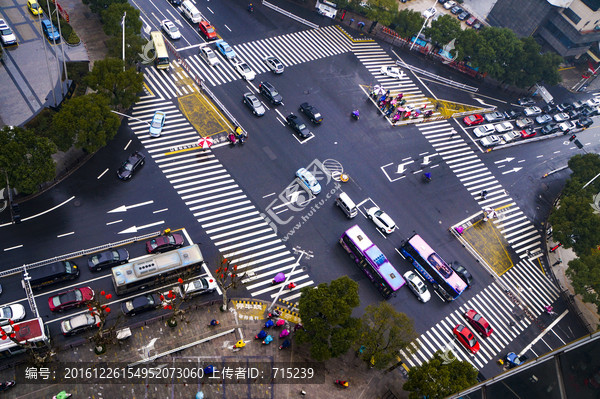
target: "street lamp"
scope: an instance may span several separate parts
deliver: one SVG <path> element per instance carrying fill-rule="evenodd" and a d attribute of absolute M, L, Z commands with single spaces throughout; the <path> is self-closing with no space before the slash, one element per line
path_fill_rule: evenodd
<path fill-rule="evenodd" d="M 425 20 L 420 30 L 415 38 L 415 39 L 411 45 L 410 49 L 409 49 L 411 52 L 417 40 L 422 32 L 428 21 L 434 15 L 429 15 Z M 434 8 L 437 3 L 437 0 L 435 0 L 434 3 L 431 8 Z"/>

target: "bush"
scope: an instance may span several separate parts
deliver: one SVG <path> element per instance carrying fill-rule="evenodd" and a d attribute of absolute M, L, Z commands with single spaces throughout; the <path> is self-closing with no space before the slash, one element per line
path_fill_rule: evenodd
<path fill-rule="evenodd" d="M 36 135 L 46 137 L 52 139 L 51 134 L 52 128 L 51 130 L 53 116 L 57 113 L 48 108 L 45 108 L 41 111 L 33 118 L 25 124 L 25 128 L 29 129 L 34 131 Z"/>

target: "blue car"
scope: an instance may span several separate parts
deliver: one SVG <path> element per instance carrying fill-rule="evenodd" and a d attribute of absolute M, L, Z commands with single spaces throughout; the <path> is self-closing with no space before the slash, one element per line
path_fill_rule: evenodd
<path fill-rule="evenodd" d="M 47 19 L 43 19 L 41 22 L 42 30 L 49 41 L 57 43 L 56 42 L 60 41 L 60 37 L 58 29 L 53 25 L 51 21 Z"/>
<path fill-rule="evenodd" d="M 216 47 L 219 52 L 226 58 L 230 60 L 236 57 L 236 55 L 235 51 L 231 48 L 227 42 L 221 40 L 216 42 Z"/>
<path fill-rule="evenodd" d="M 160 137 L 165 121 L 166 117 L 165 113 L 161 111 L 156 111 L 154 115 L 150 124 L 149 133 L 151 137 Z"/>

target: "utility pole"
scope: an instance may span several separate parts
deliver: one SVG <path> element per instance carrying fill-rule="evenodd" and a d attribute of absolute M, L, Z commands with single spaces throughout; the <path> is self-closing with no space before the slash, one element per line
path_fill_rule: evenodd
<path fill-rule="evenodd" d="M 409 50 L 412 51 L 414 46 L 416 42 L 423 30 L 429 20 L 433 15 L 425 19 L 425 20 L 420 30 L 416 36 L 414 41 L 413 41 Z M 431 7 L 435 7 L 435 4 L 437 4 L 437 0 L 435 0 L 433 6 Z"/>
<path fill-rule="evenodd" d="M 124 73 L 125 71 L 125 25 L 126 11 L 125 11 L 123 16 L 121 24 L 122 24 L 122 52 L 123 68 Z"/>

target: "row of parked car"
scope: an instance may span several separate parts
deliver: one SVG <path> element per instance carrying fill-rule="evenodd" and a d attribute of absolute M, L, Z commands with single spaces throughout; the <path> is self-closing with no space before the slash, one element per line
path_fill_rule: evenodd
<path fill-rule="evenodd" d="M 514 110 L 503 112 L 496 111 L 482 115 L 475 114 L 466 117 L 462 120 L 466 126 L 480 125 L 473 130 L 474 135 L 479 138 L 482 145 L 488 147 L 512 141 L 518 138 L 528 138 L 536 136 L 537 132 L 535 128 L 540 127 L 539 132 L 544 135 L 559 132 L 566 134 L 578 128 L 585 129 L 593 124 L 591 116 L 600 115 L 600 100 L 595 98 L 586 102 L 580 101 L 555 105 L 550 104 L 542 108 L 534 105 L 532 99 L 519 99 L 519 104 L 530 105 L 521 112 Z M 509 120 L 514 120 L 514 124 Z"/>
<path fill-rule="evenodd" d="M 468 26 L 472 26 L 473 28 L 478 30 L 481 29 L 482 25 L 477 19 L 468 12 L 459 6 L 458 6 L 456 1 L 448 0 L 438 0 L 439 3 L 443 5 L 445 9 L 450 10 L 451 13 L 457 16 L 460 21 L 464 21 Z"/>

